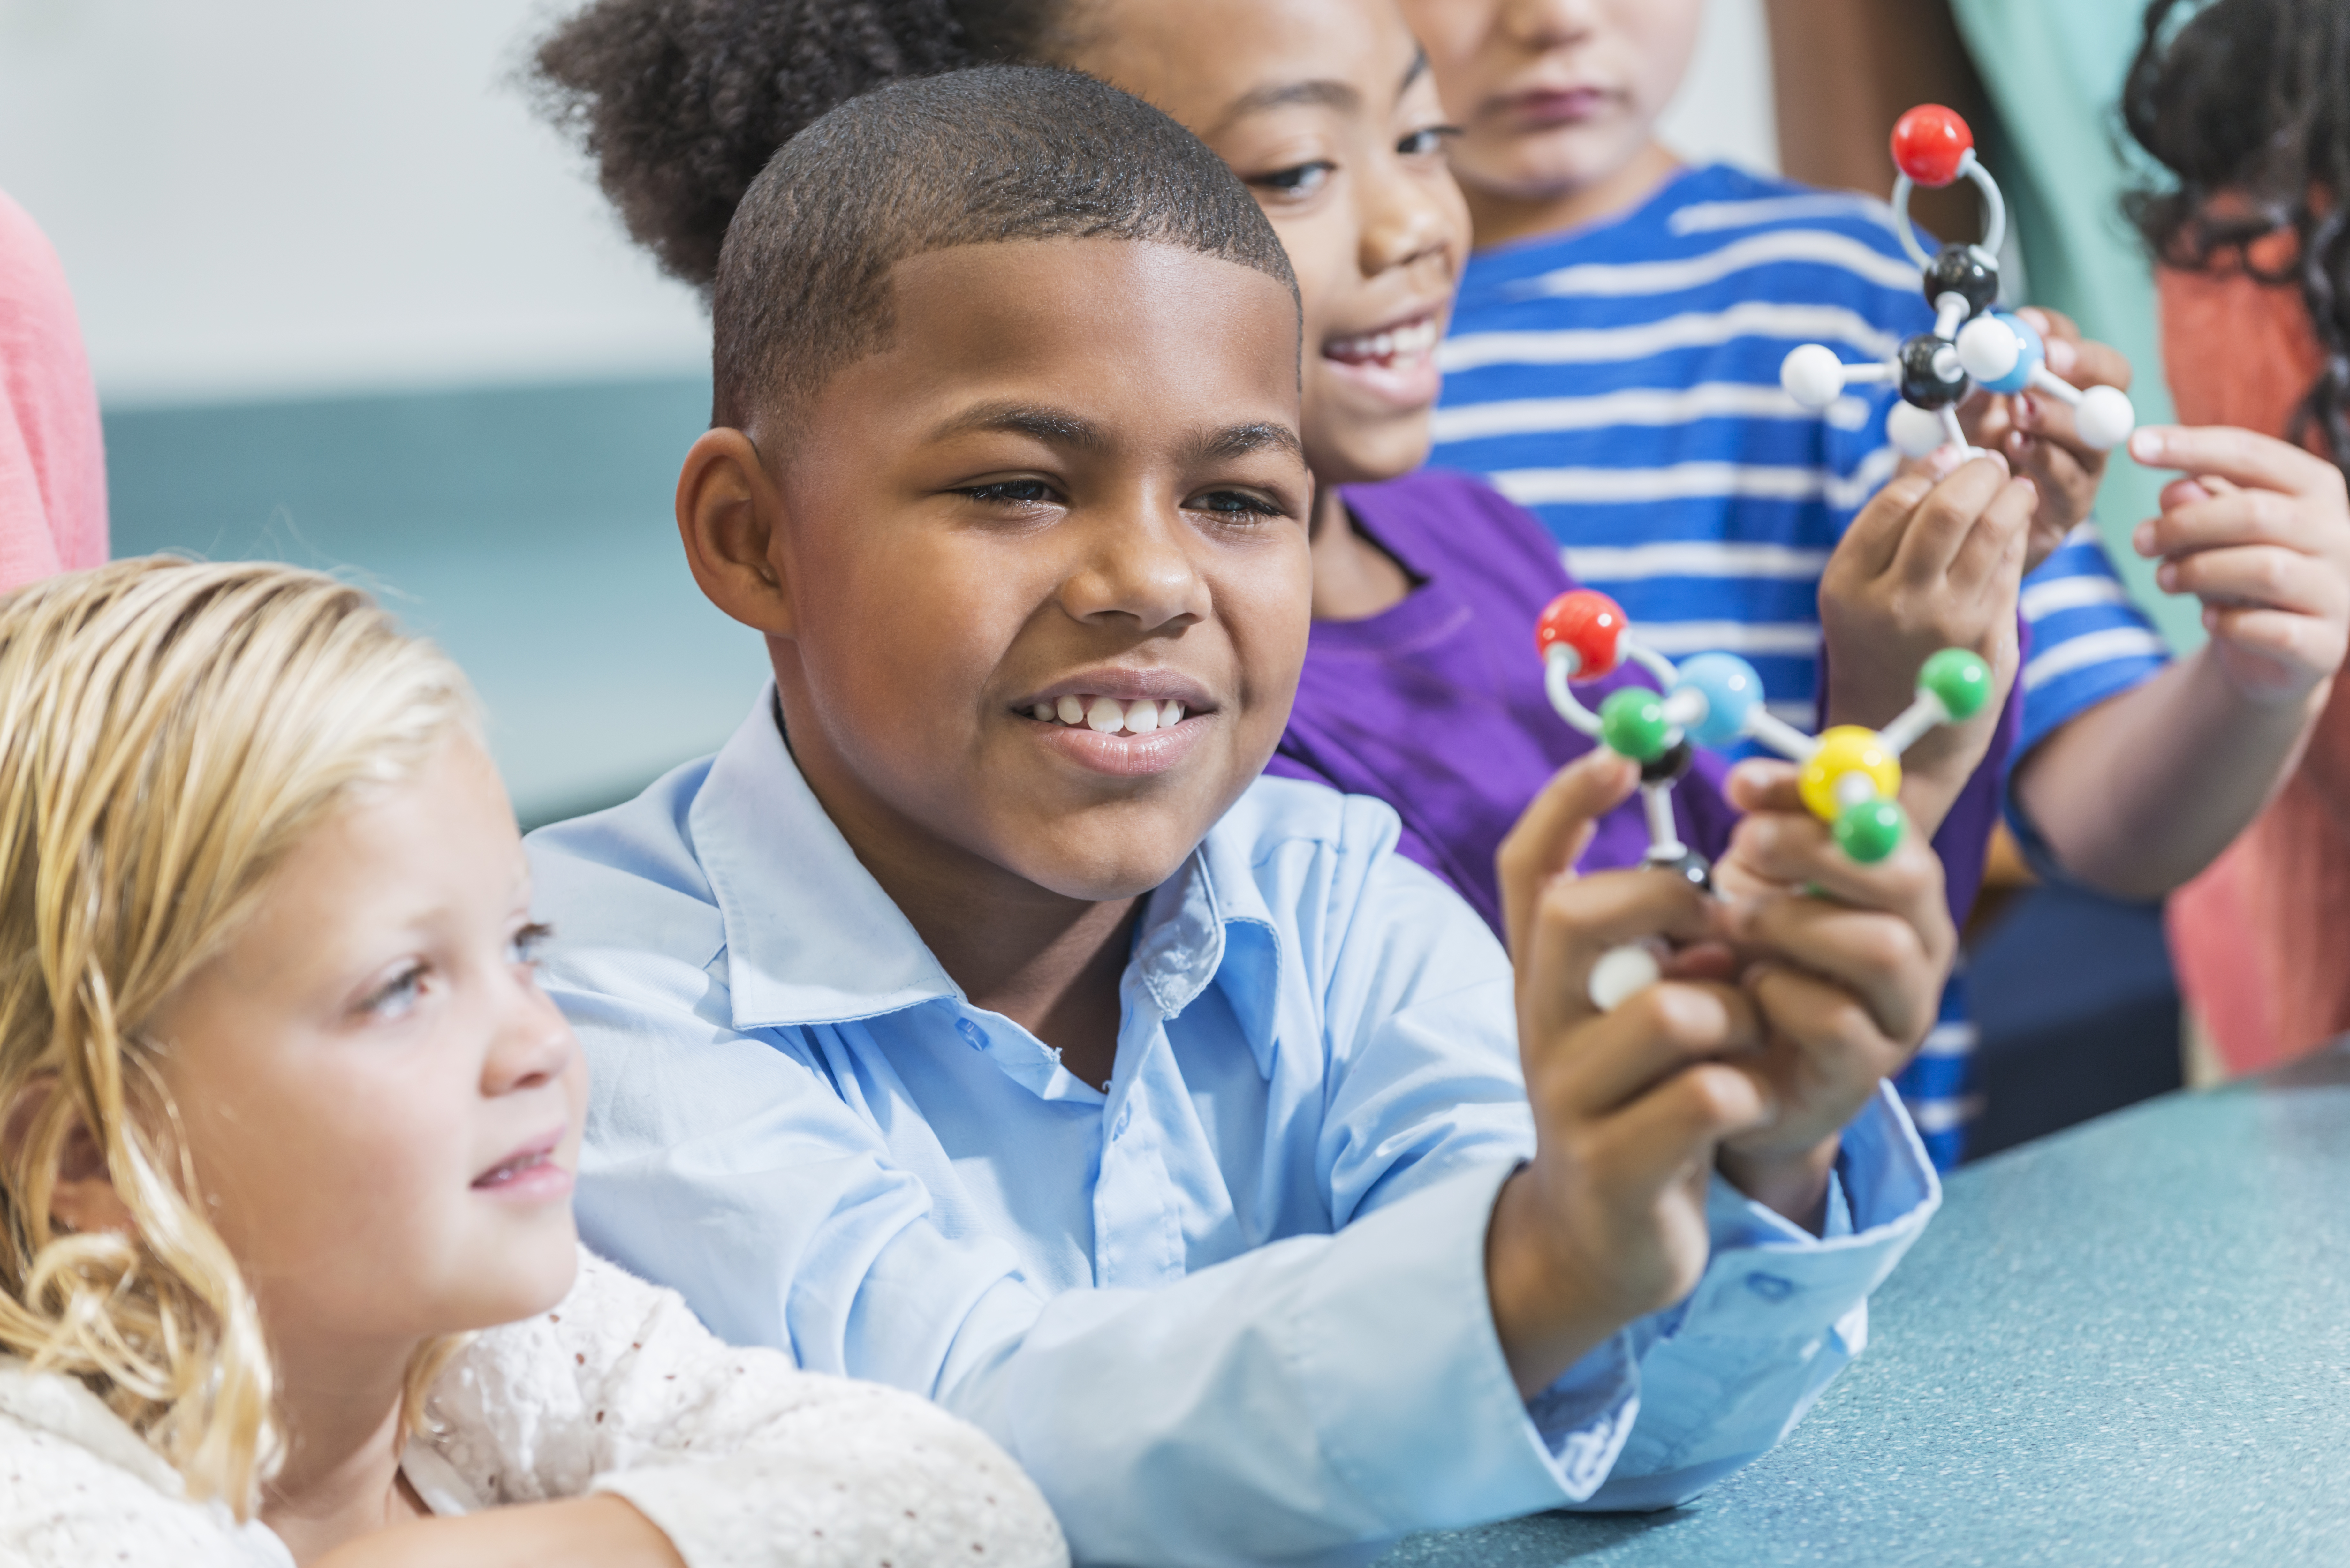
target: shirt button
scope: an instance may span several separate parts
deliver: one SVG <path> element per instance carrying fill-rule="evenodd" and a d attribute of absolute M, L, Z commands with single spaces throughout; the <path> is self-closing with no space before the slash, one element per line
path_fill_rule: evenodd
<path fill-rule="evenodd" d="M 1131 1116 L 1131 1102 L 1122 1107 L 1113 1125 L 1110 1135 L 1113 1139 L 1122 1137 L 1128 1126 Z"/>
<path fill-rule="evenodd" d="M 972 1049 L 984 1051 L 989 1044 L 988 1035 L 971 1019 L 958 1017 L 955 1022 L 955 1028 Z"/>
<path fill-rule="evenodd" d="M 1777 1275 L 1760 1272 L 1748 1274 L 1744 1282 L 1751 1291 L 1766 1301 L 1775 1303 L 1783 1301 L 1795 1293 L 1797 1287 L 1793 1282 Z"/>

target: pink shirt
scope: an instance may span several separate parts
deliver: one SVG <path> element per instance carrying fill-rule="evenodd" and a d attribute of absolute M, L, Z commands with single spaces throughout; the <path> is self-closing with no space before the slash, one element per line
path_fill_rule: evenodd
<path fill-rule="evenodd" d="M 2256 1071 L 2305 1052 L 2350 1027 L 2350 682 L 2339 676 L 2304 756 L 2274 801 L 2205 872 L 2171 896 L 2168 929 L 2178 981 L 2231 1073 Z M 2158 269 L 2166 372 L 2182 423 L 2233 425 L 2283 438 L 2296 407 L 2322 369 L 2322 356 L 2298 286 L 2267 286 L 2236 269 L 2206 274 Z M 2272 272 L 2292 257 L 2293 235 L 2281 233 L 2251 247 L 2256 265 Z"/>
<path fill-rule="evenodd" d="M 0 192 L 0 593 L 46 575 L 97 566 L 108 556 L 106 480 L 98 403 L 63 267 L 46 237 L 21 207 Z"/>

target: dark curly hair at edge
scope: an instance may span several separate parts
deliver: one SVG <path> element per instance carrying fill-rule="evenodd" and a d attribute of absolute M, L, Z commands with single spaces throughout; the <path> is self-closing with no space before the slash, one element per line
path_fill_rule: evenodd
<path fill-rule="evenodd" d="M 666 271 L 706 291 L 713 287 L 725 232 L 742 196 L 778 148 L 837 105 L 884 83 L 983 64 L 1066 62 L 1071 51 L 1060 27 L 1068 0 L 594 0 L 547 36 L 535 53 L 534 97 L 540 114 L 579 140 L 598 167 L 600 183 L 633 236 L 651 250 Z"/>
<path fill-rule="evenodd" d="M 2298 240 L 2291 264 L 2274 275 L 2252 269 L 2265 283 L 2299 285 L 2324 363 L 2296 416 L 2291 436 L 2304 441 L 2314 426 L 2336 464 L 2350 468 L 2350 5 L 2335 0 L 2155 0 L 2145 14 L 2143 39 L 2125 81 L 2122 115 L 2132 138 L 2177 178 L 2176 190 L 2135 192 L 2125 205 L 2158 260 L 2189 269 L 2250 263 L 2243 247 L 2266 234 L 2289 230 Z"/>
<path fill-rule="evenodd" d="M 1054 67 L 993 65 L 879 86 L 835 108 L 779 149 L 746 191 L 724 239 L 712 298 L 714 423 L 742 427 L 757 412 L 789 416 L 843 366 L 887 346 L 891 333 L 890 273 L 899 261 L 938 249 L 1024 240 L 1108 239 L 1171 244 L 1266 275 L 1296 298 L 1296 285 L 1284 248 L 1253 197 L 1219 157 L 1163 111 L 1095 78 Z"/>

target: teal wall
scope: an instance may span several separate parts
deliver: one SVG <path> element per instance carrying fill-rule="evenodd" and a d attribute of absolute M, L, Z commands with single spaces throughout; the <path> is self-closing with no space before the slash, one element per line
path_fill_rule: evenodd
<path fill-rule="evenodd" d="M 674 531 L 671 497 L 680 460 L 708 418 L 707 379 L 678 379 L 112 410 L 105 419 L 116 556 L 178 549 L 217 559 L 272 558 L 347 572 L 379 590 L 410 628 L 437 639 L 472 674 L 490 711 L 494 746 L 524 822 L 539 823 L 626 797 L 673 764 L 716 749 L 746 712 L 766 674 L 759 639 L 710 607 L 691 581 Z"/>

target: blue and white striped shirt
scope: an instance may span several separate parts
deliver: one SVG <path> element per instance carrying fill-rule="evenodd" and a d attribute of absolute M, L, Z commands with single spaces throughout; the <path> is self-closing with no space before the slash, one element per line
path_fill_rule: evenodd
<path fill-rule="evenodd" d="M 1826 342 L 1848 360 L 1880 358 L 1934 319 L 1884 202 L 1766 179 L 1721 164 L 1682 171 L 1634 213 L 1604 224 L 1492 247 L 1471 256 L 1440 358 L 1446 375 L 1431 462 L 1482 473 L 1545 523 L 1576 578 L 1617 598 L 1649 643 L 1675 657 L 1720 649 L 1753 662 L 1779 715 L 1805 727 L 1816 723 L 1820 579 L 1835 542 L 1898 462 L 1884 435 L 1891 388 L 1858 388 L 1820 415 L 1802 410 L 1779 385 L 1781 361 L 1799 343 Z M 2151 676 L 2166 657 L 2158 634 L 2129 601 L 2093 530 L 2082 528 L 2026 580 L 2022 609 L 2032 632 L 2019 756 L 2074 714 Z M 1905 1082 L 1919 1126 L 1939 1160 L 1953 1159 L 1970 1105 L 1965 1064 L 1972 1036 L 1953 985 L 1944 1027 Z"/>

